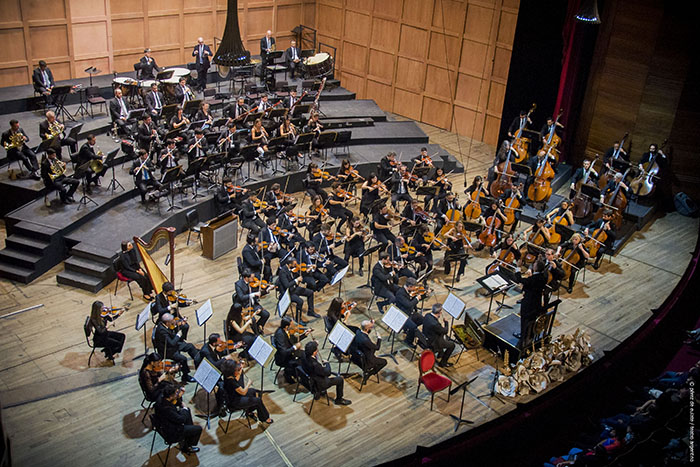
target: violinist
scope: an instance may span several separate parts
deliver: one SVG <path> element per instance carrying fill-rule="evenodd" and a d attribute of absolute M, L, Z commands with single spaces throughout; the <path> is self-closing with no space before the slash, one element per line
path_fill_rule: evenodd
<path fill-rule="evenodd" d="M 321 271 L 321 268 L 330 268 L 331 271 L 335 271 L 333 264 L 330 260 L 321 261 L 316 251 L 316 245 L 312 242 L 304 242 L 304 247 L 299 249 L 298 260 L 299 265 L 306 265 L 306 271 L 301 271 L 301 275 L 304 283 L 308 289 L 315 291 L 321 291 L 330 281 L 334 274 L 329 273 L 325 274 Z"/>
<path fill-rule="evenodd" d="M 606 186 L 601 192 L 600 200 L 601 204 L 605 202 L 605 197 L 610 194 L 615 192 L 618 187 L 620 188 L 619 192 L 621 192 L 626 196 L 628 196 L 628 185 L 623 182 L 623 173 L 617 172 L 614 177 L 614 178 L 610 180 Z"/>
<path fill-rule="evenodd" d="M 376 174 L 371 173 L 362 185 L 361 189 L 362 193 L 360 205 L 360 212 L 366 216 L 369 214 L 372 207 L 376 201 L 380 199 L 383 191 Z"/>
<path fill-rule="evenodd" d="M 369 232 L 364 226 L 360 219 L 354 218 L 348 227 L 347 225 L 345 236 L 346 238 L 344 248 L 344 259 L 347 263 L 351 258 L 358 258 L 359 263 L 358 270 L 359 276 L 363 276 L 364 258 L 363 254 L 365 251 L 365 243 L 366 237 Z"/>
<path fill-rule="evenodd" d="M 162 291 L 156 295 L 155 299 L 152 305 L 151 311 L 153 315 L 158 315 L 158 321 L 162 320 L 164 315 L 168 313 L 179 319 L 178 325 L 176 327 L 181 333 L 182 339 L 186 341 L 189 329 L 189 325 L 180 313 L 177 297 L 177 294 L 172 283 L 167 281 L 162 284 Z"/>
<path fill-rule="evenodd" d="M 389 245 L 394 243 L 396 238 L 394 234 L 390 231 L 392 227 L 389 223 L 389 217 L 388 208 L 385 204 L 375 210 L 372 221 L 372 232 L 373 230 L 375 240 L 382 245 L 382 252 Z"/>
<path fill-rule="evenodd" d="M 326 223 L 322 225 L 321 232 L 314 235 L 313 241 L 319 254 L 324 256 L 332 262 L 334 267 L 328 266 L 326 272 L 332 276 L 339 270 L 348 266 L 348 262 L 333 253 L 332 245 L 336 242 L 331 230 L 331 225 Z"/>
<path fill-rule="evenodd" d="M 592 237 L 595 231 L 602 228 L 602 229 L 606 236 L 606 238 L 602 245 L 598 245 L 594 266 L 594 269 L 598 270 L 603 257 L 606 253 L 611 254 L 614 243 L 616 239 L 615 225 L 612 221 L 612 210 L 605 208 L 602 215 L 602 218 L 587 225 L 584 230 L 584 234 L 586 237 L 590 236 Z"/>
<path fill-rule="evenodd" d="M 398 277 L 392 266 L 388 253 L 382 251 L 379 255 L 379 260 L 374 266 L 372 270 L 371 283 L 374 294 L 377 298 L 377 305 L 380 313 L 384 314 L 384 307 L 396 302 L 396 298 L 395 294 L 398 289 Z M 386 299 L 380 301 L 379 298 Z"/>
<path fill-rule="evenodd" d="M 574 233 L 568 241 L 559 246 L 556 252 L 556 256 L 560 257 L 572 264 L 567 288 L 568 293 L 572 293 L 578 273 L 585 265 L 590 256 L 583 242 L 582 236 L 578 233 Z M 579 258 L 574 264 L 568 258 L 574 256 L 571 252 L 577 253 Z"/>
<path fill-rule="evenodd" d="M 107 309 L 101 301 L 94 301 L 91 308 L 89 325 L 94 332 L 93 343 L 96 348 L 102 348 L 106 359 L 110 361 L 114 364 L 114 357 L 122 351 L 123 346 L 126 337 L 124 333 L 116 332 L 107 330 L 107 324 L 117 318 L 122 313 L 112 313 L 110 309 Z M 122 307 L 121 312 L 124 312 Z"/>
<path fill-rule="evenodd" d="M 342 185 L 338 182 L 334 182 L 332 186 L 334 192 L 329 198 L 328 202 L 329 204 L 329 213 L 331 217 L 339 221 L 336 227 L 339 231 L 346 222 L 352 222 L 353 214 L 347 207 L 348 197 L 346 196 L 347 192 L 343 190 Z"/>
<path fill-rule="evenodd" d="M 413 236 L 416 230 L 418 225 L 422 224 L 430 219 L 427 213 L 420 208 L 416 199 L 413 199 L 410 203 L 406 203 L 401 214 L 402 219 L 400 227 L 400 234 L 408 237 Z"/>
<path fill-rule="evenodd" d="M 257 315 L 254 313 L 243 315 L 243 307 L 240 302 L 235 301 L 230 308 L 226 318 L 227 334 L 228 339 L 236 343 L 242 343 L 244 351 L 241 354 L 242 357 L 249 358 L 247 351 L 256 339 L 258 334 Z"/>
<path fill-rule="evenodd" d="M 252 284 L 258 280 L 250 270 L 244 270 L 239 280 L 235 282 L 235 297 L 233 301 L 240 304 L 243 307 L 249 307 L 253 309 L 255 317 L 252 328 L 255 333 L 259 335 L 263 335 L 265 325 L 270 317 L 270 313 L 261 306 L 260 299 L 264 292 L 261 287 L 254 287 L 258 290 L 253 290 Z"/>
<path fill-rule="evenodd" d="M 189 374 L 190 370 L 186 358 L 182 352 L 186 353 L 194 360 L 199 352 L 195 346 L 187 342 L 177 334 L 177 326 L 173 315 L 169 313 L 165 313 L 160 319 L 156 326 L 154 339 L 155 349 L 160 355 L 177 363 L 182 371 L 182 384 L 196 381 Z"/>
<path fill-rule="evenodd" d="M 396 210 L 397 201 L 405 201 L 410 203 L 413 199 L 409 192 L 409 188 L 416 185 L 411 180 L 411 175 L 407 170 L 405 165 L 399 163 L 398 170 L 393 173 L 391 179 L 392 184 L 391 193 L 392 193 L 391 198 L 392 207 Z"/>
<path fill-rule="evenodd" d="M 251 234 L 246 236 L 246 244 L 243 248 L 241 254 L 243 268 L 256 273 L 259 277 L 268 278 L 272 275 L 269 263 L 264 262 L 258 247 L 257 246 L 257 237 Z"/>
<path fill-rule="evenodd" d="M 422 325 L 423 333 L 429 343 L 432 350 L 436 352 L 436 355 L 439 360 L 438 365 L 444 368 L 454 366 L 448 361 L 455 347 L 455 343 L 448 339 L 449 327 L 447 320 L 443 320 L 443 325 L 439 324 L 442 313 L 442 304 L 434 304 L 431 309 L 431 313 L 425 315 Z"/>
<path fill-rule="evenodd" d="M 306 225 L 299 221 L 294 215 L 290 216 L 289 213 L 293 210 L 295 205 L 290 205 L 283 209 L 279 216 L 277 218 L 279 228 L 288 232 L 288 233 L 283 240 L 283 243 L 286 243 L 288 248 L 292 249 L 295 244 L 304 241 L 304 239 L 300 234 L 296 226 L 303 227 Z"/>
<path fill-rule="evenodd" d="M 139 371 L 139 384 L 147 401 L 152 402 L 156 402 L 162 393 L 164 387 L 174 381 L 174 375 L 179 369 L 176 364 L 166 372 L 157 366 L 158 362 L 162 362 L 162 358 L 156 351 L 148 354 L 144 357 L 144 361 Z"/>
<path fill-rule="evenodd" d="M 301 314 L 303 306 L 303 301 L 301 297 L 306 297 L 308 306 L 307 315 L 317 318 L 321 316 L 314 312 L 314 292 L 309 288 L 300 286 L 303 280 L 302 276 L 295 276 L 290 269 L 294 259 L 288 258 L 283 260 L 278 272 L 279 291 L 282 295 L 288 291 L 292 302 L 296 305 L 297 322 L 301 324 L 307 324 L 301 318 Z"/>
<path fill-rule="evenodd" d="M 414 168 L 418 168 L 433 167 L 434 165 L 432 159 L 428 154 L 428 151 L 426 147 L 422 147 L 420 150 L 420 154 L 412 159 L 412 162 L 414 162 Z"/>
<path fill-rule="evenodd" d="M 276 350 L 274 357 L 275 364 L 284 369 L 285 380 L 289 383 L 296 383 L 295 375 L 296 373 L 295 369 L 300 363 L 300 359 L 303 358 L 303 346 L 301 341 L 308 336 L 311 330 L 307 329 L 295 335 L 290 335 L 289 329 L 292 322 L 291 318 L 285 316 L 281 320 L 280 324 L 273 337 L 273 345 Z"/>
<path fill-rule="evenodd" d="M 319 168 L 317 164 L 313 162 L 309 164 L 306 177 L 304 181 L 307 192 L 313 200 L 313 196 L 320 196 L 325 204 L 327 202 L 328 196 L 327 192 L 320 187 L 323 182 L 322 172 Z"/>
<path fill-rule="evenodd" d="M 410 348 L 415 348 L 414 340 L 418 326 L 422 325 L 424 317 L 417 309 L 420 297 L 412 292 L 417 288 L 417 280 L 408 277 L 403 287 L 398 288 L 395 295 L 395 304 L 400 310 L 407 314 L 409 318 L 405 323 L 402 329 L 406 334 L 405 342 Z"/>
<path fill-rule="evenodd" d="M 227 407 L 232 411 L 242 409 L 247 409 L 248 416 L 252 416 L 252 410 L 256 411 L 258 420 L 269 425 L 273 420 L 270 415 L 262 400 L 262 392 L 251 387 L 253 382 L 249 379 L 246 384 L 243 372 L 243 366 L 241 362 L 229 361 L 222 362 L 221 369 L 227 401 Z"/>
<path fill-rule="evenodd" d="M 410 246 L 415 247 L 416 253 L 415 260 L 418 266 L 418 272 L 425 268 L 426 272 L 432 270 L 433 266 L 433 256 L 432 252 L 433 248 L 438 249 L 439 245 L 434 242 L 430 237 L 435 235 L 427 229 L 429 228 L 425 225 L 419 225 L 416 234 L 411 238 Z"/>
<path fill-rule="evenodd" d="M 582 166 L 576 170 L 573 176 L 571 181 L 569 198 L 574 199 L 576 195 L 576 185 L 580 182 L 585 185 L 586 184 L 591 184 L 595 185 L 599 177 L 598 173 L 593 169 L 590 160 L 584 160 Z"/>
<path fill-rule="evenodd" d="M 319 391 L 324 391 L 335 385 L 336 396 L 334 403 L 337 405 L 350 405 L 351 401 L 343 398 L 344 380 L 341 376 L 332 376 L 330 366 L 328 362 L 320 362 L 318 359 L 318 343 L 315 341 L 310 341 L 305 345 L 304 352 L 304 357 L 302 360 L 302 367 L 307 374 L 314 380 L 315 384 Z"/>
<path fill-rule="evenodd" d="M 176 151 L 176 147 L 174 139 L 166 139 L 166 146 L 161 152 L 158 158 L 158 164 L 161 174 L 161 178 L 167 170 L 177 166 L 178 164 L 177 160 L 178 156 Z"/>
<path fill-rule="evenodd" d="M 260 218 L 256 209 L 251 199 L 249 198 L 242 201 L 239 215 L 242 227 L 250 230 L 250 233 L 256 236 L 260 233 L 260 231 L 266 227 L 266 223 Z"/>
<path fill-rule="evenodd" d="M 365 382 L 372 376 L 380 372 L 387 364 L 387 360 L 376 356 L 376 352 L 380 350 L 381 342 L 381 337 L 375 326 L 374 320 L 363 320 L 360 329 L 356 331 L 355 336 L 354 345 L 363 353 L 365 360 L 365 365 L 363 378 Z M 372 342 L 370 334 L 374 328 L 376 343 Z"/>
<path fill-rule="evenodd" d="M 140 149 L 139 152 L 139 157 L 133 163 L 129 173 L 134 176 L 134 182 L 140 194 L 142 203 L 146 204 L 146 194 L 150 186 L 157 190 L 162 190 L 163 186 L 155 177 L 154 172 L 154 168 L 149 159 L 149 156 L 146 150 Z"/>
<path fill-rule="evenodd" d="M 140 287 L 142 291 L 144 299 L 149 301 L 153 299 L 153 289 L 149 278 L 141 267 L 135 250 L 132 242 L 126 241 L 121 242 L 121 251 L 115 265 L 117 271 L 127 278 L 136 282 Z"/>
<path fill-rule="evenodd" d="M 201 347 L 194 361 L 196 369 L 206 357 L 209 361 L 213 364 L 225 357 L 225 353 L 218 350 L 218 348 L 224 344 L 224 342 L 218 333 L 213 333 L 209 335 L 206 343 Z"/>
<path fill-rule="evenodd" d="M 466 253 L 466 247 L 472 247 L 466 235 L 463 224 L 461 222 L 457 222 L 444 236 L 447 241 L 447 245 L 448 249 L 445 253 L 444 259 L 443 261 L 446 275 L 450 274 L 452 262 L 459 261 L 459 266 L 456 277 L 456 281 L 459 282 L 467 264 L 468 255 Z"/>
<path fill-rule="evenodd" d="M 179 448 L 185 454 L 190 454 L 199 452 L 198 444 L 202 431 L 202 427 L 193 423 L 191 411 L 183 405 L 182 396 L 184 393 L 184 388 L 177 387 L 172 384 L 166 384 L 159 399 L 155 405 L 155 414 L 161 422 L 162 427 L 161 431 L 166 442 L 172 443 L 179 442 Z"/>
<path fill-rule="evenodd" d="M 352 313 L 352 309 L 358 304 L 355 302 L 343 302 L 343 299 L 339 297 L 335 297 L 331 302 L 327 311 L 327 317 L 331 330 L 339 320 L 344 324 L 354 333 L 355 333 L 360 329 L 356 326 L 348 324 L 348 321 Z"/>
<path fill-rule="evenodd" d="M 433 175 L 426 183 L 430 186 L 438 187 L 438 190 L 436 194 L 429 194 L 424 197 L 424 207 L 427 211 L 431 209 L 431 201 L 433 204 L 432 206 L 434 210 L 438 202 L 444 199 L 451 190 L 452 188 L 452 184 L 448 179 L 442 167 L 437 167 Z"/>
<path fill-rule="evenodd" d="M 352 185 L 361 179 L 361 178 L 355 169 L 351 166 L 349 159 L 343 159 L 339 168 L 336 176 L 341 184 L 342 188 L 346 190 L 350 190 Z"/>
<path fill-rule="evenodd" d="M 459 214 L 460 208 L 454 193 L 448 192 L 445 198 L 438 202 L 435 211 L 437 215 L 436 221 L 435 232 L 439 232 L 445 224 L 452 220 L 446 215 L 450 212 Z"/>
<path fill-rule="evenodd" d="M 489 274 L 493 267 L 498 270 L 502 268 L 511 269 L 515 269 L 516 266 L 520 264 L 520 260 L 522 255 L 515 242 L 512 234 L 507 234 L 498 245 L 495 246 L 491 255 L 495 260 L 486 267 L 486 274 Z M 507 263 L 506 261 L 511 258 L 513 262 Z"/>
<path fill-rule="evenodd" d="M 313 196 L 307 215 L 311 219 L 308 223 L 307 229 L 312 235 L 319 231 L 322 225 L 329 214 L 329 210 L 325 208 L 323 200 L 320 196 Z"/>
<path fill-rule="evenodd" d="M 276 217 L 269 217 L 266 222 L 266 227 L 259 233 L 261 240 L 263 246 L 264 244 L 263 253 L 264 258 L 269 268 L 273 258 L 278 258 L 280 259 L 288 255 L 288 251 L 281 245 L 280 241 L 273 231 L 276 225 Z"/>
<path fill-rule="evenodd" d="M 390 152 L 380 160 L 380 165 L 378 171 L 378 177 L 382 180 L 386 180 L 390 178 L 398 167 L 398 163 L 396 160 L 396 155 L 394 152 Z"/>
<path fill-rule="evenodd" d="M 279 183 L 274 183 L 266 193 L 265 195 L 265 199 L 271 207 L 269 214 L 274 215 L 278 214 L 280 209 L 288 206 L 292 204 L 292 201 L 281 191 L 281 187 Z"/>
<path fill-rule="evenodd" d="M 402 236 L 398 236 L 392 245 L 388 247 L 389 258 L 393 263 L 398 264 L 398 268 L 395 268 L 398 277 L 404 277 L 417 278 L 416 274 L 411 270 L 409 268 L 407 262 L 412 261 L 415 254 L 411 255 L 408 251 L 409 247 Z"/>

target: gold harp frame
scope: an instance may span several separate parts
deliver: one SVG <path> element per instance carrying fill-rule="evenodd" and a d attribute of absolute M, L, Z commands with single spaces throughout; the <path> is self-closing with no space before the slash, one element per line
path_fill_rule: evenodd
<path fill-rule="evenodd" d="M 137 236 L 133 237 L 134 243 L 138 250 L 142 258 L 146 273 L 150 280 L 154 291 L 159 294 L 162 290 L 162 286 L 168 279 L 157 264 L 152 258 L 148 251 L 154 250 L 160 240 L 165 240 L 168 242 L 170 259 L 170 277 L 169 281 L 174 285 L 175 281 L 175 267 L 174 263 L 175 253 L 175 237 L 176 229 L 173 227 L 159 227 L 153 233 L 149 242 L 146 242 Z"/>

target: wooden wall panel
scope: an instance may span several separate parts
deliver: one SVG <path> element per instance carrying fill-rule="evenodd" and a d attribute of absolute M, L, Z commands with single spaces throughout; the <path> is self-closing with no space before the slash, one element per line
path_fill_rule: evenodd
<path fill-rule="evenodd" d="M 0 42 L 15 44 L 0 51 L 0 86 L 30 84 L 32 72 L 39 60 L 47 60 L 57 78 L 67 79 L 85 76 L 84 69 L 94 65 L 107 75 L 113 72 L 133 74 L 133 65 L 141 56 L 144 48 L 151 47 L 159 64 L 163 66 L 183 65 L 191 61 L 191 49 L 200 35 L 214 49 L 213 37 L 222 37 L 226 19 L 227 0 L 0 0 Z M 316 0 L 238 0 L 238 10 L 242 39 L 253 55 L 259 54 L 259 40 L 270 28 L 278 41 L 279 47 L 286 48 L 292 36 L 291 30 L 300 24 L 316 28 Z M 334 29 L 336 39 L 340 39 L 343 21 L 341 15 L 329 21 L 328 26 Z M 342 6 L 342 0 L 328 3 Z M 371 1 L 368 12 L 374 7 Z"/>
<path fill-rule="evenodd" d="M 509 69 L 512 44 L 520 0 L 374 0 L 316 0 L 316 22 L 319 36 L 323 41 L 334 37 L 339 45 L 336 67 L 343 86 L 362 96 L 375 99 L 383 109 L 495 144 L 495 140 Z"/>

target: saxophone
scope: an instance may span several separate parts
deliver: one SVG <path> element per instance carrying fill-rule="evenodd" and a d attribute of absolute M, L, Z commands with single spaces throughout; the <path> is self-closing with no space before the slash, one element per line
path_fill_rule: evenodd
<path fill-rule="evenodd" d="M 10 141 L 5 143 L 4 146 L 5 150 L 17 149 L 21 148 L 24 144 L 25 140 L 23 134 L 18 131 L 10 136 Z"/>
<path fill-rule="evenodd" d="M 59 177 L 65 174 L 66 168 L 66 164 L 61 161 L 57 159 L 51 160 L 51 170 L 49 174 L 50 179 L 53 181 Z"/>

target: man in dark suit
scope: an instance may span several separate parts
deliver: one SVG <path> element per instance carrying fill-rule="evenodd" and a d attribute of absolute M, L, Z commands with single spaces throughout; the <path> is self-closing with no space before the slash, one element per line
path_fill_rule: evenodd
<path fill-rule="evenodd" d="M 245 98 L 241 96 L 236 101 L 226 106 L 223 112 L 223 115 L 232 120 L 238 125 L 242 125 L 243 121 L 242 116 L 249 110 L 249 106 L 245 102 Z"/>
<path fill-rule="evenodd" d="M 57 159 L 55 149 L 49 148 L 46 152 L 46 158 L 41 164 L 41 177 L 46 187 L 57 190 L 59 193 L 62 203 L 66 204 L 75 202 L 73 195 L 79 186 L 80 181 L 66 175 L 62 175 L 52 178 L 53 171 L 52 167 L 63 163 Z"/>
<path fill-rule="evenodd" d="M 271 271 L 264 270 L 270 266 L 263 263 L 262 255 L 258 251 L 256 244 L 256 236 L 251 234 L 246 236 L 246 244 L 243 248 L 241 256 L 244 270 L 246 269 L 254 273 L 258 276 L 269 277 L 271 276 Z"/>
<path fill-rule="evenodd" d="M 296 47 L 296 41 L 292 40 L 289 48 L 285 50 L 284 56 L 285 62 L 290 71 L 291 78 L 294 78 L 297 73 L 301 78 L 301 69 L 302 65 L 301 60 L 301 53 L 300 49 Z"/>
<path fill-rule="evenodd" d="M 410 291 L 418 285 L 416 279 L 411 278 L 407 278 L 403 287 L 398 288 L 395 294 L 395 304 L 400 310 L 407 314 L 409 318 L 405 323 L 402 329 L 406 334 L 405 343 L 410 347 L 415 347 L 414 340 L 417 329 L 423 322 L 423 315 L 417 311 L 417 306 L 419 301 L 418 297 L 412 297 Z"/>
<path fill-rule="evenodd" d="M 195 160 L 200 158 L 206 156 L 209 148 L 208 145 L 207 140 L 204 135 L 204 131 L 200 128 L 199 128 L 194 131 L 194 138 L 191 143 L 188 147 L 187 155 L 190 163 Z"/>
<path fill-rule="evenodd" d="M 114 92 L 115 97 L 109 103 L 109 109 L 112 123 L 117 125 L 119 131 L 123 134 L 128 133 L 127 121 L 129 114 L 130 107 L 126 99 L 123 98 L 122 92 L 121 88 L 116 88 Z"/>
<path fill-rule="evenodd" d="M 208 70 L 210 66 L 210 58 L 213 54 L 209 46 L 205 44 L 203 38 L 199 36 L 197 45 L 193 49 L 192 55 L 195 59 L 198 74 L 197 85 L 202 92 L 206 87 Z"/>
<path fill-rule="evenodd" d="M 385 251 L 379 254 L 379 260 L 375 265 L 372 270 L 371 282 L 373 290 L 376 297 L 386 299 L 382 301 L 377 300 L 377 305 L 379 310 L 383 315 L 385 306 L 395 303 L 396 299 L 395 294 L 398 288 L 398 277 L 391 266 L 388 254 Z"/>
<path fill-rule="evenodd" d="M 387 360 L 374 354 L 380 349 L 381 343 L 381 337 L 375 328 L 375 332 L 377 340 L 375 344 L 372 342 L 370 334 L 374 326 L 374 320 L 364 320 L 361 324 L 361 328 L 357 330 L 354 345 L 365 355 L 365 380 L 383 369 L 387 364 Z"/>
<path fill-rule="evenodd" d="M 279 276 L 278 278 L 281 295 L 289 291 L 291 301 L 296 304 L 297 316 L 296 321 L 302 324 L 306 324 L 301 318 L 301 313 L 303 305 L 303 301 L 301 297 L 306 297 L 308 306 L 307 315 L 317 318 L 321 316 L 314 312 L 314 292 L 308 288 L 299 286 L 303 279 L 299 276 L 295 277 L 289 269 L 289 265 L 293 260 L 291 257 L 283 260 L 278 272 Z"/>
<path fill-rule="evenodd" d="M 76 157 L 79 166 L 94 160 L 102 160 L 102 156 L 97 154 L 98 149 L 96 149 L 96 138 L 93 134 L 89 134 L 86 142 L 82 146 Z M 104 166 L 98 173 L 93 173 L 92 170 L 86 173 L 86 181 L 87 187 L 86 189 L 89 194 L 90 190 L 90 183 L 98 184 L 99 178 L 105 175 L 107 168 Z"/>
<path fill-rule="evenodd" d="M 137 140 L 140 148 L 149 151 L 152 149 L 159 150 L 159 148 L 154 146 L 157 135 L 157 129 L 155 124 L 152 119 L 151 115 L 146 114 L 142 122 L 138 127 L 137 134 Z M 151 146 L 152 142 L 154 144 L 153 148 Z"/>
<path fill-rule="evenodd" d="M 302 104 L 298 104 L 299 98 L 297 95 L 297 93 L 296 89 L 292 89 L 294 90 L 291 90 L 289 96 L 284 100 L 284 104 L 285 108 L 290 109 L 296 104 L 300 105 Z"/>
<path fill-rule="evenodd" d="M 139 158 L 134 161 L 129 172 L 135 179 L 135 184 L 140 193 L 142 203 L 146 203 L 146 194 L 148 190 L 148 187 L 153 187 L 157 190 L 162 190 L 163 186 L 155 177 L 153 163 L 149 160 L 148 153 L 142 149 L 139 152 Z"/>
<path fill-rule="evenodd" d="M 179 442 L 180 450 L 185 454 L 197 453 L 200 450 L 197 446 L 202 431 L 202 427 L 194 424 L 192 418 L 191 412 L 188 408 L 183 406 L 182 397 L 184 389 L 168 383 L 164 388 L 161 396 L 155 404 L 155 414 L 160 421 L 162 426 L 162 433 L 165 440 L 171 443 Z"/>
<path fill-rule="evenodd" d="M 190 370 L 187 362 L 187 358 L 183 353 L 187 353 L 193 360 L 196 358 L 198 351 L 195 346 L 187 342 L 178 335 L 173 315 L 169 313 L 164 313 L 155 328 L 155 348 L 164 358 L 172 360 L 179 365 L 182 370 L 182 383 L 194 382 L 194 379 L 189 375 Z"/>
<path fill-rule="evenodd" d="M 582 166 L 582 167 L 577 168 L 575 172 L 571 182 L 570 189 L 569 198 L 573 200 L 576 195 L 576 185 L 580 180 L 582 184 L 587 184 L 591 181 L 594 185 L 598 178 L 598 173 L 592 168 L 590 160 L 584 160 Z"/>
<path fill-rule="evenodd" d="M 62 146 L 70 146 L 71 151 L 77 151 L 77 143 L 75 139 L 66 137 L 64 125 L 57 121 L 55 113 L 52 111 L 47 111 L 45 115 L 46 119 L 41 121 L 39 125 L 39 132 L 41 140 L 53 139 L 50 146 L 52 148 L 56 151 L 57 157 L 62 161 Z M 55 133 L 51 131 L 54 129 Z"/>
<path fill-rule="evenodd" d="M 180 332 L 181 338 L 186 341 L 189 329 L 189 324 L 183 318 L 179 310 L 179 305 L 177 301 L 170 302 L 168 297 L 174 290 L 174 285 L 168 281 L 163 283 L 161 292 L 156 295 L 151 307 L 151 313 L 158 316 L 158 321 L 160 321 L 165 314 L 168 313 L 172 314 L 175 318 L 181 319 L 181 321 L 177 326 L 176 332 Z"/>
<path fill-rule="evenodd" d="M 149 115 L 156 119 L 160 116 L 162 111 L 164 100 L 163 95 L 158 89 L 158 84 L 154 82 L 151 86 L 151 91 L 146 95 L 145 100 L 146 108 Z"/>
<path fill-rule="evenodd" d="M 536 260 L 531 269 L 522 274 L 520 272 L 516 273 L 516 281 L 522 284 L 523 294 L 520 311 L 521 325 L 521 329 L 520 334 L 516 336 L 520 339 L 519 346 L 522 350 L 528 348 L 532 339 L 532 326 L 538 317 L 543 311 L 543 295 L 547 282 L 547 276 L 543 274 L 544 268 L 544 263 L 540 260 Z"/>
<path fill-rule="evenodd" d="M 33 84 L 35 91 L 36 91 L 44 95 L 49 95 L 55 85 L 53 74 L 45 61 L 41 60 L 39 62 L 39 67 L 33 71 Z"/>
<path fill-rule="evenodd" d="M 528 124 L 533 124 L 532 120 L 528 116 L 528 112 L 525 110 L 520 110 L 519 116 L 514 118 L 510 125 L 508 129 L 508 137 L 513 138 L 517 132 L 521 127 L 524 129 L 526 128 Z"/>
<path fill-rule="evenodd" d="M 423 321 L 423 333 L 429 343 L 432 350 L 435 351 L 439 360 L 438 365 L 442 367 L 448 367 L 454 365 L 448 361 L 455 347 L 455 343 L 447 339 L 447 335 L 449 331 L 448 321 L 444 320 L 444 326 L 440 324 L 440 320 L 442 309 L 442 304 L 434 304 L 430 314 L 426 314 Z"/>
<path fill-rule="evenodd" d="M 160 69 L 156 63 L 155 59 L 151 57 L 151 49 L 147 47 L 144 51 L 144 56 L 140 58 L 139 67 L 139 80 L 151 80 L 155 79 L 154 69 L 157 73 Z"/>
<path fill-rule="evenodd" d="M 181 77 L 178 84 L 175 88 L 175 97 L 177 102 L 183 109 L 188 101 L 195 99 L 194 94 L 190 88 L 187 84 L 187 77 Z"/>
<path fill-rule="evenodd" d="M 272 32 L 269 30 L 267 30 L 265 36 L 261 38 L 260 45 L 260 57 L 261 55 L 263 70 L 267 63 L 267 55 L 271 52 L 275 50 L 275 40 L 272 36 Z"/>
<path fill-rule="evenodd" d="M 251 200 L 247 199 L 242 202 L 239 215 L 241 220 L 242 227 L 250 230 L 251 235 L 257 236 L 261 230 L 266 226 L 265 222 L 259 217 Z"/>
<path fill-rule="evenodd" d="M 235 282 L 236 302 L 240 304 L 243 307 L 253 307 L 259 317 L 255 320 L 258 328 L 261 335 L 267 321 L 270 319 L 270 313 L 262 307 L 259 301 L 262 293 L 259 289 L 254 291 L 251 287 L 250 284 L 254 277 L 253 273 L 249 270 L 244 270 L 241 275 L 241 278 Z"/>
<path fill-rule="evenodd" d="M 299 359 L 303 358 L 304 353 L 302 347 L 301 341 L 310 333 L 310 329 L 297 336 L 290 336 L 288 330 L 292 320 L 286 316 L 282 318 L 279 328 L 275 332 L 273 339 L 273 343 L 276 350 L 275 357 L 275 364 L 284 369 L 285 380 L 290 383 L 295 382 L 294 377 L 295 373 L 294 368 L 299 365 Z"/>
<path fill-rule="evenodd" d="M 310 341 L 305 345 L 304 356 L 302 363 L 303 369 L 314 382 L 319 393 L 314 396 L 320 399 L 321 392 L 333 386 L 336 388 L 336 397 L 334 401 L 335 405 L 350 405 L 351 401 L 343 398 L 344 381 L 341 376 L 335 376 L 331 377 L 331 370 L 328 361 L 323 366 L 318 360 L 318 343 L 315 341 Z"/>
<path fill-rule="evenodd" d="M 7 154 L 8 159 L 12 161 L 17 160 L 21 161 L 34 179 L 39 180 L 39 166 L 36 155 L 26 144 L 29 140 L 29 138 L 24 130 L 20 127 L 19 123 L 15 118 L 10 121 L 10 129 L 2 133 L 1 141 L 2 145 L 6 148 Z M 11 148 L 7 149 L 12 143 L 12 138 L 20 138 L 14 135 L 21 135 L 22 142 L 21 146 Z"/>

